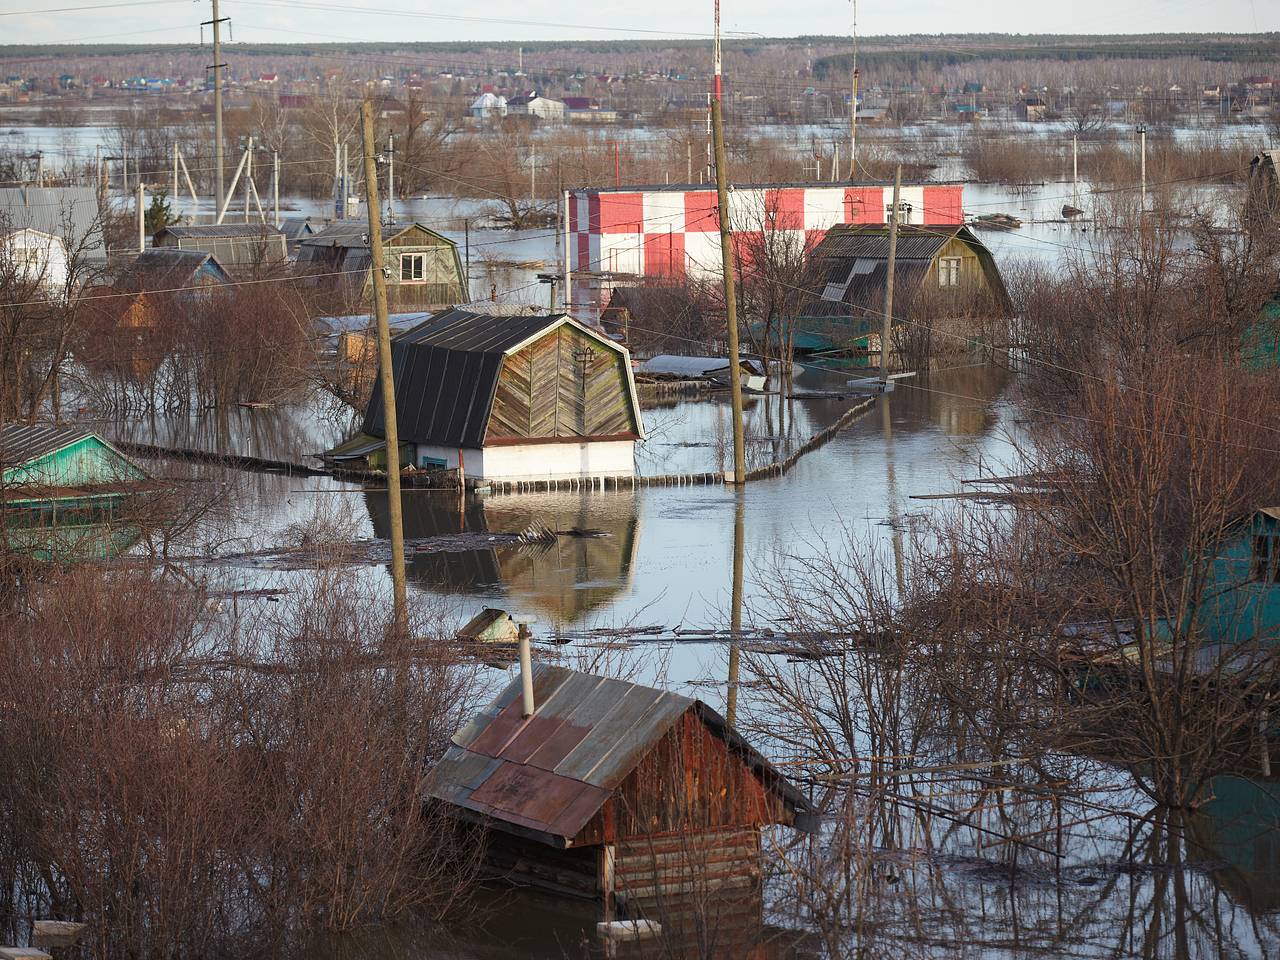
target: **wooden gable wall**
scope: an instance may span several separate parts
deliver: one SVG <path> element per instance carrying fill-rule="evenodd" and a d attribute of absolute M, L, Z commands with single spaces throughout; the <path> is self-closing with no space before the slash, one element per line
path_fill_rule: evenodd
<path fill-rule="evenodd" d="M 633 436 L 639 433 L 623 356 L 571 326 L 565 324 L 504 360 L 486 433 L 486 443 L 509 443 L 518 441 Z"/>
<path fill-rule="evenodd" d="M 597 814 L 572 841 L 574 846 L 642 839 L 675 834 L 693 834 L 780 823 L 792 824 L 794 817 L 779 796 L 772 792 L 740 757 L 730 751 L 726 742 L 704 724 L 692 706 L 662 739 L 649 750 Z"/>

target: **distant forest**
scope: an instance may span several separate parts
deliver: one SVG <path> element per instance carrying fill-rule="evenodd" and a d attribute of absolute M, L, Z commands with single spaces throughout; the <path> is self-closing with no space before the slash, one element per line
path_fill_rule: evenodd
<path fill-rule="evenodd" d="M 869 65 L 891 62 L 896 66 L 932 66 L 955 65 L 974 60 L 1057 60 L 1193 58 L 1227 62 L 1266 61 L 1280 59 L 1280 33 L 1254 34 L 1041 35 L 983 34 L 874 36 L 860 38 L 859 58 Z M 521 48 L 527 53 L 568 50 L 599 54 L 636 54 L 656 49 L 691 50 L 707 46 L 706 40 L 664 38 L 660 40 L 451 41 L 447 42 L 257 43 L 227 44 L 241 56 L 320 56 L 345 53 L 474 53 Z M 191 49 L 192 44 L 0 44 L 0 58 L 111 56 L 172 53 Z M 848 37 L 817 35 L 785 38 L 724 38 L 725 47 L 749 53 L 780 45 L 790 47 L 809 44 L 823 47 L 848 43 Z M 814 73 L 820 77 L 828 71 L 848 71 L 850 54 L 837 54 L 814 60 Z"/>

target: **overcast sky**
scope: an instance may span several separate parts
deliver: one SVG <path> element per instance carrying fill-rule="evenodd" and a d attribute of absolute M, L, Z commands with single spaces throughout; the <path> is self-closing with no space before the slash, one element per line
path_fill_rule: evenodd
<path fill-rule="evenodd" d="M 704 35 L 711 30 L 712 1 L 692 5 L 684 0 L 649 0 L 645 3 L 496 0 L 481 4 L 431 3 L 420 0 L 222 0 L 222 14 L 233 18 L 234 40 L 244 42 L 399 40 L 540 40 Z M 1165 2 L 1081 0 L 1065 3 L 1029 3 L 1024 0 L 988 0 L 968 4 L 919 0 L 874 3 L 863 0 L 859 6 L 859 34 L 867 36 L 878 34 L 976 32 L 1047 33 L 1244 32 L 1280 30 L 1280 4 L 1274 0 L 1176 0 Z M 103 0 L 98 9 L 65 9 L 85 5 L 84 0 L 0 0 L 0 44 L 70 42 L 193 42 L 199 39 L 198 21 L 209 17 L 208 0 Z M 722 0 L 723 29 L 728 32 L 773 36 L 846 33 L 851 25 L 852 4 L 847 0 Z"/>

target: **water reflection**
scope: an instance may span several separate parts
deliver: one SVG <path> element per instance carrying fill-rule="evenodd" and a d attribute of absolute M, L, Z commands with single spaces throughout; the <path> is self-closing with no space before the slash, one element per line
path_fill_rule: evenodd
<path fill-rule="evenodd" d="M 1237 776 L 1218 776 L 1211 783 L 1212 799 L 1190 816 L 1187 823 L 1191 847 L 1205 859 L 1222 864 L 1214 873 L 1215 880 L 1253 914 L 1280 911 L 1280 784 L 1256 781 Z"/>
<path fill-rule="evenodd" d="M 518 533 L 537 523 L 561 533 L 553 543 L 407 554 L 408 580 L 420 590 L 432 593 L 447 591 L 490 597 L 506 596 L 515 608 L 555 623 L 569 623 L 603 607 L 631 589 L 640 525 L 636 491 L 613 491 L 567 496 L 552 494 L 515 494 L 468 498 L 461 507 L 457 495 L 406 490 L 403 507 L 406 540 L 429 538 L 462 533 Z M 363 495 L 376 537 L 387 537 L 389 530 L 386 493 L 370 491 Z"/>

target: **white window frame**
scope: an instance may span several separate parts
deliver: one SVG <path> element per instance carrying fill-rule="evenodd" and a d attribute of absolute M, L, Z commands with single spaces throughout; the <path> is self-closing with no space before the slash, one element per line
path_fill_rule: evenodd
<path fill-rule="evenodd" d="M 960 286 L 960 280 L 963 257 L 940 257 L 939 261 L 938 274 L 939 286 L 945 288 L 953 288 Z"/>
<path fill-rule="evenodd" d="M 400 254 L 400 284 L 423 284 L 427 283 L 426 274 L 426 254 L 421 252 Z M 409 271 L 410 276 L 406 277 L 406 264 L 411 265 Z"/>

